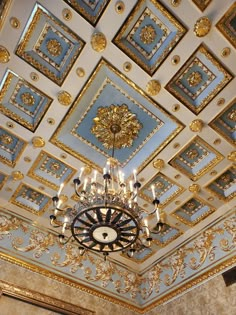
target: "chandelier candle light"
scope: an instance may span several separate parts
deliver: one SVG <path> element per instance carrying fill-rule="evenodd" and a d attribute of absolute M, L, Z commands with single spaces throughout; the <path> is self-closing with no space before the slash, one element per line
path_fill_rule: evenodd
<path fill-rule="evenodd" d="M 61 184 L 57 195 L 52 198 L 54 208 L 54 212 L 50 217 L 50 222 L 53 227 L 61 227 L 61 232 L 59 235 L 59 239 L 62 244 L 67 244 L 72 238 L 79 243 L 79 251 L 81 255 L 86 251 L 102 252 L 105 258 L 111 252 L 123 251 L 127 253 L 129 257 L 133 257 L 134 253 L 140 249 L 140 245 L 143 247 L 150 247 L 152 239 L 151 233 L 155 233 L 160 232 L 163 225 L 161 221 L 159 210 L 159 201 L 156 197 L 154 186 L 152 189 L 154 210 L 150 214 L 156 213 L 157 223 L 156 221 L 155 231 L 151 231 L 148 226 L 147 215 L 140 207 L 138 203 L 138 196 L 141 185 L 137 178 L 137 171 L 133 170 L 133 177 L 127 185 L 124 173 L 119 169 L 118 160 L 114 158 L 114 152 L 117 147 L 116 142 L 116 137 L 118 137 L 119 147 L 127 147 L 127 136 L 121 139 L 122 129 L 122 124 L 117 117 L 120 110 L 122 118 L 124 118 L 124 113 L 129 117 L 128 121 L 132 121 L 128 128 L 141 128 L 141 124 L 138 121 L 135 115 L 131 113 L 126 105 L 117 106 L 113 105 L 108 107 L 109 117 L 112 116 L 112 123 L 109 124 L 109 130 L 112 140 L 107 149 L 112 149 L 111 157 L 109 157 L 103 170 L 102 180 L 98 181 L 98 173 L 95 169 L 91 178 L 84 176 L 84 167 L 80 169 L 79 176 L 73 180 L 75 192 L 78 198 L 78 201 L 73 208 L 61 209 L 60 194 L 63 188 L 63 184 Z M 98 126 L 100 119 L 100 115 L 94 119 L 95 125 L 91 130 L 93 132 Z M 107 108 L 101 107 L 102 114 L 106 113 Z M 65 236 L 70 229 L 71 234 L 67 239 Z M 138 134 L 137 130 L 132 134 Z"/>

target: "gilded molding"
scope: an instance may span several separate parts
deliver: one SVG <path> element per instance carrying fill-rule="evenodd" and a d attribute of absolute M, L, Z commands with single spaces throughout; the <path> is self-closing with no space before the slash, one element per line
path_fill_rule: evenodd
<path fill-rule="evenodd" d="M 68 106 L 72 103 L 72 97 L 70 93 L 66 91 L 60 91 L 57 96 L 58 101 L 61 105 Z"/>
<path fill-rule="evenodd" d="M 104 34 L 100 32 L 97 32 L 93 34 L 91 38 L 91 45 L 93 50 L 97 52 L 101 52 L 104 51 L 107 45 L 107 41 L 105 36 Z"/>
<path fill-rule="evenodd" d="M 151 80 L 147 83 L 146 87 L 146 91 L 149 95 L 154 96 L 155 96 L 159 93 L 161 89 L 161 85 L 159 81 L 157 80 Z"/>
<path fill-rule="evenodd" d="M 191 131 L 196 132 L 201 132 L 204 125 L 204 122 L 200 119 L 195 119 L 197 120 L 194 120 L 190 123 L 189 127 Z"/>
<path fill-rule="evenodd" d="M 34 148 L 41 148 L 45 146 L 45 141 L 42 137 L 38 136 L 32 138 L 32 143 Z"/>
<path fill-rule="evenodd" d="M 160 170 L 164 168 L 165 164 L 164 160 L 162 159 L 158 159 L 153 162 L 153 167 Z"/>
<path fill-rule="evenodd" d="M 13 171 L 11 174 L 11 176 L 14 181 L 18 181 L 23 179 L 24 178 L 24 174 L 20 171 Z"/>
<path fill-rule="evenodd" d="M 207 35 L 210 31 L 212 23 L 208 17 L 201 17 L 195 22 L 194 29 L 194 34 L 198 37 L 203 37 Z"/>

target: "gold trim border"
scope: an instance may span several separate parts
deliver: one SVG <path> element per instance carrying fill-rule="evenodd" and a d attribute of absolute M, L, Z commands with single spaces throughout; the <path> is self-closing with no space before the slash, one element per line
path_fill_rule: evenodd
<path fill-rule="evenodd" d="M 33 290 L 30 290 L 20 286 L 16 286 L 16 285 L 6 281 L 0 280 L 0 292 L 4 295 L 8 296 L 13 297 L 22 301 L 28 302 L 28 303 L 54 311 L 58 312 L 62 312 L 62 314 L 75 315 L 90 315 L 95 314 L 95 312 L 67 302 L 58 299 L 38 292 Z"/>
<path fill-rule="evenodd" d="M 82 291 L 95 296 L 103 299 L 109 302 L 119 305 L 123 307 L 134 311 L 140 314 L 145 314 L 145 313 L 179 295 L 206 280 L 221 273 L 226 269 L 236 264 L 236 256 L 231 257 L 197 277 L 189 281 L 180 287 L 158 299 L 147 306 L 142 308 L 128 303 L 123 301 L 119 299 L 100 292 L 99 291 L 78 283 L 74 281 L 53 273 L 40 267 L 23 261 L 19 259 L 14 258 L 7 254 L 0 252 L 0 259 L 19 266 L 26 269 L 37 273 L 69 286 L 76 288 Z"/>
<path fill-rule="evenodd" d="M 1 11 L 0 14 L 0 31 L 2 30 L 3 26 L 3 25 L 8 14 L 8 12 L 12 2 L 12 0 L 1 0 L 5 2 L 3 9 L 2 13 Z"/>
<path fill-rule="evenodd" d="M 202 13 L 207 7 L 208 7 L 212 0 L 209 0 L 209 1 L 205 7 L 204 4 L 205 3 L 201 4 L 202 1 L 192 0 L 195 5 L 199 8 L 199 11 L 200 9 Z"/>

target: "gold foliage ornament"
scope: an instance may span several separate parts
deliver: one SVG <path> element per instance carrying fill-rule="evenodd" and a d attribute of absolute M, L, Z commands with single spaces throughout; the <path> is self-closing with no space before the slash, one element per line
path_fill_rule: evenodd
<path fill-rule="evenodd" d="M 136 139 L 141 128 L 142 128 L 142 124 L 138 120 L 135 114 L 130 111 L 127 105 L 123 104 L 121 105 L 113 105 L 106 107 L 100 107 L 97 112 L 97 116 L 93 119 L 94 123 L 91 129 L 92 134 L 101 142 L 106 149 L 110 149 L 113 147 L 119 149 L 132 146 L 134 139 Z M 114 134 L 115 136 L 115 144 L 114 141 Z"/>
<path fill-rule="evenodd" d="M 8 50 L 3 46 L 0 46 L 0 63 L 5 63 L 9 62 L 10 58 L 10 54 Z"/>
<path fill-rule="evenodd" d="M 106 38 L 104 34 L 100 32 L 97 32 L 93 34 L 91 38 L 91 45 L 94 51 L 95 50 L 97 52 L 102 52 L 106 48 L 107 42 Z"/>
<path fill-rule="evenodd" d="M 210 31 L 211 27 L 211 22 L 208 17 L 200 17 L 196 22 L 194 26 L 194 34 L 198 37 L 203 37 L 207 35 Z"/>

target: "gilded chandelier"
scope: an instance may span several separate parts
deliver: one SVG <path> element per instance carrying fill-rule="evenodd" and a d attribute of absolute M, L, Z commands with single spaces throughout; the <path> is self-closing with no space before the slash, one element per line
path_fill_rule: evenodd
<path fill-rule="evenodd" d="M 115 148 L 118 149 L 131 146 L 139 131 L 142 127 L 135 114 L 130 111 L 125 104 L 118 106 L 112 105 L 109 107 L 100 107 L 94 121 L 91 131 L 103 144 L 106 149 L 112 149 L 112 153 L 103 169 L 102 181 L 98 180 L 99 174 L 95 169 L 91 178 L 85 176 L 83 167 L 81 169 L 78 177 L 74 179 L 74 187 L 78 200 L 74 207 L 65 210 L 60 208 L 60 195 L 63 185 L 61 185 L 59 192 L 52 199 L 54 207 L 54 212 L 50 217 L 50 222 L 53 227 L 62 228 L 58 238 L 63 245 L 72 239 L 78 242 L 79 246 L 79 251 L 81 255 L 86 251 L 94 251 L 103 253 L 105 257 L 111 252 L 121 251 L 126 252 L 128 256 L 133 257 L 134 253 L 144 247 L 150 247 L 152 239 L 151 233 L 155 233 L 148 228 L 147 214 L 140 207 L 138 203 L 138 196 L 141 185 L 137 178 L 136 170 L 133 171 L 133 178 L 127 183 L 125 176 L 119 169 L 118 162 L 114 157 Z M 157 221 L 155 227 L 155 231 L 160 231 L 163 225 L 160 218 L 159 207 L 159 201 L 155 195 L 155 188 L 152 187 L 154 209 L 150 214 L 156 213 Z M 67 237 L 69 230 L 71 235 Z"/>

